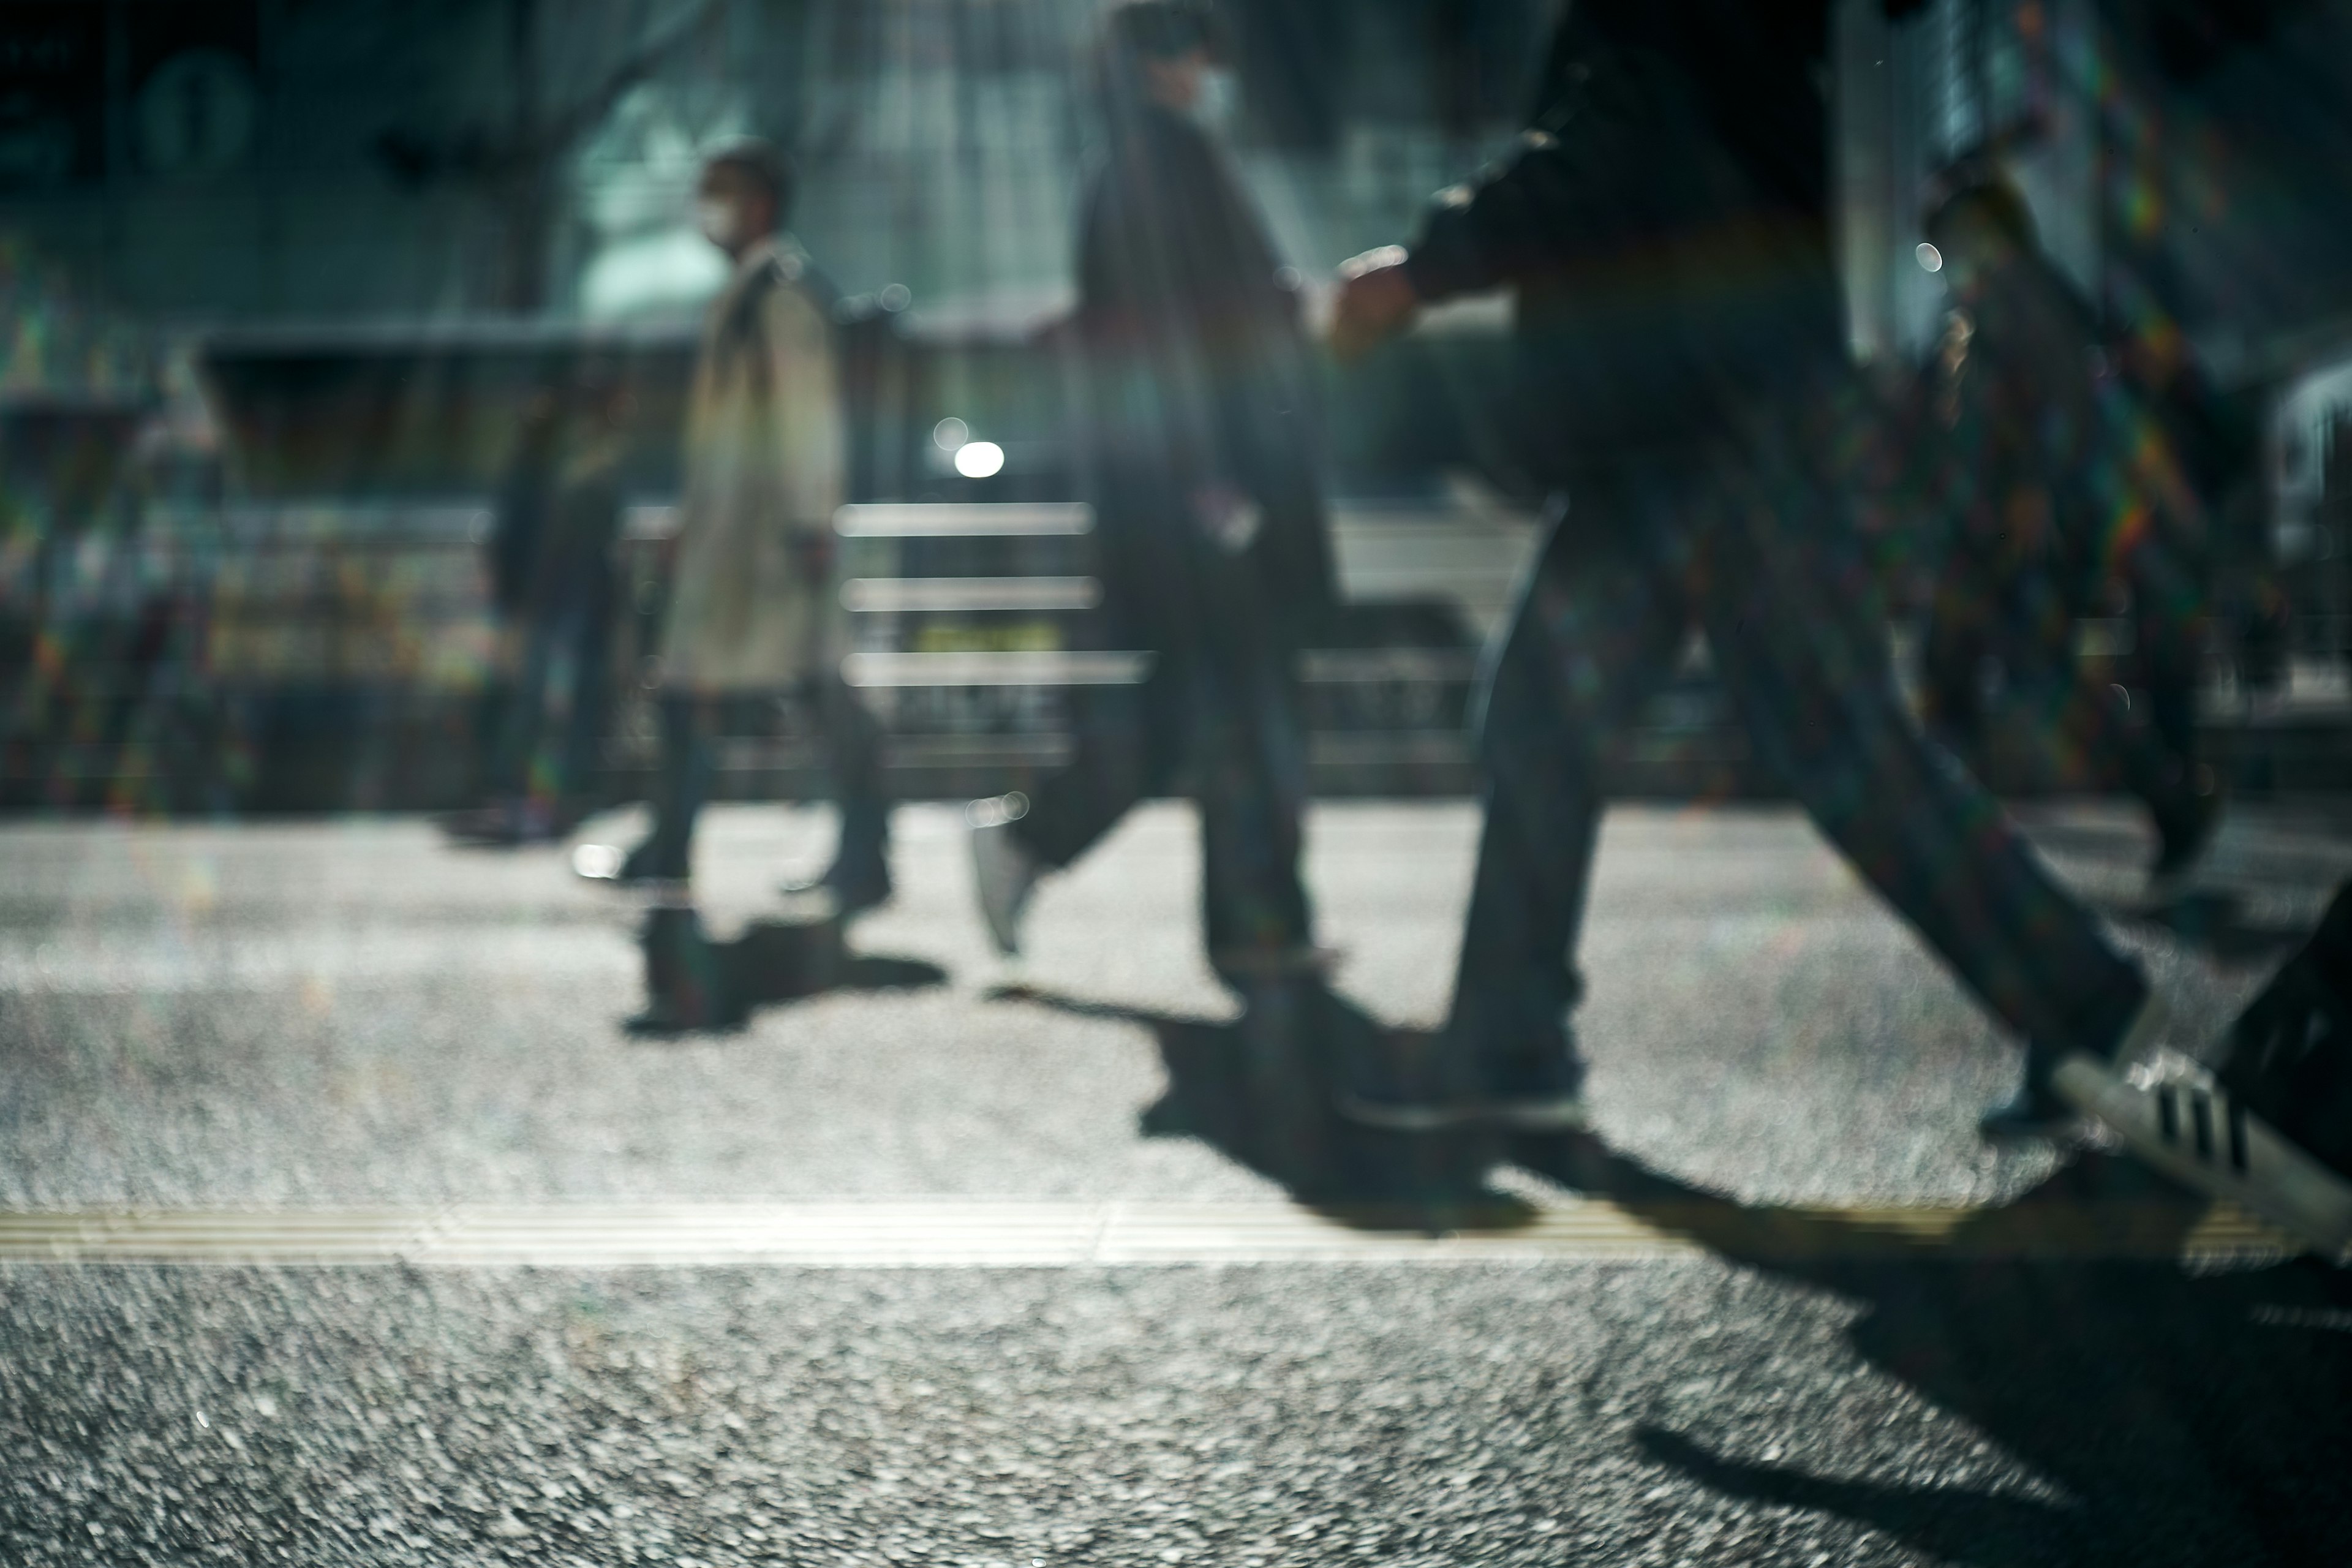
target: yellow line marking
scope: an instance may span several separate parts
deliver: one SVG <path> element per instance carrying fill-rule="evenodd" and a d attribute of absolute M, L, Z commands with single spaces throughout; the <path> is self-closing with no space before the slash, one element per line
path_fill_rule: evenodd
<path fill-rule="evenodd" d="M 1399 1211 L 1320 1211 L 1275 1203 L 1084 1202 L 970 1200 L 650 1203 L 324 1210 L 79 1210 L 0 1212 L 0 1262 L 52 1263 L 539 1265 L 562 1267 L 749 1264 L 810 1267 L 1055 1267 L 1217 1263 L 1413 1263 L 1638 1259 L 1716 1254 L 1760 1261 L 1840 1258 L 2152 1259 L 2274 1257 L 2297 1250 L 2284 1236 L 2226 1205 L 2199 1214 L 2175 1205 L 2128 1203 L 2038 1205 L 2010 1209 L 1758 1209 L 1698 1198 L 1649 1205 L 1582 1201 L 1512 1213 L 1487 1211 L 1441 1217 Z"/>

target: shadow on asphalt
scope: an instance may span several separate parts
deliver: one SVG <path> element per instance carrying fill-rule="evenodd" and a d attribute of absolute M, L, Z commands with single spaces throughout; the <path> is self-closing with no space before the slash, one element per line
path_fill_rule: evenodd
<path fill-rule="evenodd" d="M 2129 1225 L 2128 1250 L 2150 1260 L 2176 1254 L 2207 1207 L 2132 1162 L 2088 1152 L 2013 1202 L 1969 1215 L 1940 1238 L 1918 1240 L 1867 1214 L 1744 1205 L 1675 1180 L 1585 1134 L 1503 1141 L 1386 1135 L 1357 1128 L 1324 1110 L 1328 1065 L 1350 1031 L 1381 1026 L 1341 997 L 1318 994 L 1314 1051 L 1286 1055 L 1265 1033 L 1299 1021 L 1256 1008 L 1228 1024 L 1013 987 L 997 996 L 1150 1028 L 1167 1068 L 1168 1090 L 1142 1114 L 1147 1134 L 1198 1137 L 1343 1223 L 1371 1229 L 1509 1229 L 1535 1214 L 1486 1185 L 1487 1171 L 1503 1160 L 1622 1208 L 1737 1265 L 1835 1294 L 1862 1307 L 1847 1335 L 1854 1351 L 2053 1483 L 2057 1498 L 1975 1490 L 1927 1479 L 1818 1475 L 1793 1462 L 1761 1462 L 1718 1451 L 1705 1434 L 1646 1425 L 1636 1440 L 1649 1458 L 1727 1497 L 1845 1517 L 1939 1560 L 1969 1564 L 2352 1563 L 2352 1275 L 2305 1261 L 2200 1274 L 2178 1262 L 2115 1259 L 2117 1224 Z M 1305 1082 L 1270 1111 L 1255 1096 L 1268 1062 Z"/>
<path fill-rule="evenodd" d="M 1140 1114 L 1146 1136 L 1193 1137 L 1286 1187 L 1294 1197 L 1355 1228 L 1426 1233 L 1468 1228 L 1506 1230 L 1535 1218 L 1533 1207 L 1486 1184 L 1491 1152 L 1482 1138 L 1401 1135 L 1358 1127 L 1333 1111 L 1334 1066 L 1352 1038 L 1385 1029 L 1349 1000 L 1318 984 L 1261 987 L 1237 1021 L 1221 1022 L 1063 995 L 1027 986 L 999 987 L 992 996 L 1146 1027 L 1155 1038 L 1169 1083 L 1164 1094 Z"/>
<path fill-rule="evenodd" d="M 741 1029 L 760 1006 L 799 1001 L 830 992 L 925 988 L 946 983 L 944 969 L 923 960 L 857 954 L 848 950 L 840 923 L 754 921 L 732 942 L 710 941 L 693 909 L 666 908 L 650 910 L 639 939 L 646 963 L 647 1005 L 625 1026 L 630 1034 L 651 1039 Z"/>
<path fill-rule="evenodd" d="M 2131 924 L 2160 931 L 2224 964 L 2251 965 L 2279 958 L 2301 943 L 2308 934 L 2308 927 L 2247 919 L 2242 900 L 2226 892 L 2194 892 L 2162 905 L 2114 905 L 2110 911 Z"/>
<path fill-rule="evenodd" d="M 1933 1245 L 1903 1246 L 1832 1213 L 1756 1209 L 1696 1191 L 1580 1137 L 1514 1152 L 1518 1163 L 1596 1195 L 1604 1195 L 1743 1266 L 1835 1293 L 1864 1307 L 1847 1337 L 1861 1356 L 1969 1425 L 2058 1488 L 2059 1500 L 1971 1490 L 1936 1482 L 1814 1475 L 1797 1463 L 1760 1463 L 1717 1452 L 1703 1435 L 1646 1426 L 1638 1440 L 1650 1458 L 1727 1496 L 1838 1515 L 1889 1534 L 1939 1560 L 1971 1563 L 2352 1563 L 2352 1275 L 2307 1260 L 2200 1275 L 2176 1262 L 2066 1257 L 2063 1244 L 2032 1257 L 2020 1240 L 2061 1241 L 2089 1203 L 2120 1204 L 2142 1219 L 2134 1248 L 2158 1254 L 2184 1238 L 2204 1208 L 2126 1161 L 2088 1153 L 2012 1203 L 1982 1211 Z"/>

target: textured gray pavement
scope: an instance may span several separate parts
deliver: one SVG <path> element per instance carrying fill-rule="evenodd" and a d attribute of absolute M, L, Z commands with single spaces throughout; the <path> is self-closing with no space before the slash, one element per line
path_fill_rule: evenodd
<path fill-rule="evenodd" d="M 1768 1255 L 1701 1217 L 1719 1256 L 1622 1263 L 983 1269 L 0 1267 L 0 1562 L 1885 1563 L 2289 1563 L 2352 1561 L 2352 1287 L 2308 1263 L 2233 1267 Z M 41 824 L 0 829 L 0 1207 L 26 1209 L 845 1197 L 1283 1201 L 1283 1191 L 1182 1116 L 1185 1084 L 1234 1016 L 1196 953 L 1190 818 L 1153 807 L 1040 900 L 1017 976 L 985 956 L 951 815 L 904 814 L 898 903 L 856 929 L 859 952 L 937 965 L 940 982 L 762 1007 L 740 1032 L 666 1042 L 625 1034 L 642 981 L 628 902 L 571 880 L 557 852 L 460 853 L 411 820 L 208 827 Z M 1931 961 L 1788 812 L 1643 808 L 1610 818 L 1587 951 L 1594 1104 L 1617 1180 L 1727 1217 L 1771 1205 L 2010 1205 L 2054 1193 L 2163 1191 L 2105 1157 L 1987 1151 L 1969 1125 L 2016 1061 Z M 1314 879 L 1344 994 L 1379 1019 L 1428 1025 L 1442 1012 L 1475 818 L 1466 805 L 1328 806 L 1313 826 Z M 2217 899 L 2168 929 L 2117 916 L 2191 1024 L 2219 1025 L 2352 865 L 2352 818 L 2284 805 L 2239 812 L 2216 858 Z M 700 871 L 719 935 L 762 913 L 776 879 L 823 858 L 822 814 L 741 807 L 716 814 Z M 2146 843 L 2122 810 L 2067 805 L 2031 813 L 2039 841 L 2076 886 L 2122 910 Z M 1525 1151 L 1494 1187 L 1538 1203 L 1562 1197 Z"/>

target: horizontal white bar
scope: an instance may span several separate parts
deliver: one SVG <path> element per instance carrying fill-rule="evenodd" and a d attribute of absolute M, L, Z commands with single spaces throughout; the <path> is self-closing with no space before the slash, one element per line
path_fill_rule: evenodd
<path fill-rule="evenodd" d="M 1083 503 L 866 503 L 844 506 L 835 514 L 835 532 L 845 538 L 1071 536 L 1090 533 L 1094 525 L 1093 509 Z"/>
<path fill-rule="evenodd" d="M 1083 576 L 1046 577 L 999 576 L 941 578 L 856 578 L 844 583 L 840 596 L 844 607 L 853 612 L 1013 611 L 1079 611 L 1090 609 L 1101 603 L 1102 587 L 1095 578 Z"/>
<path fill-rule="evenodd" d="M 972 652 L 871 652 L 848 655 L 842 666 L 845 679 L 855 688 L 1031 686 L 1037 687 L 1127 685 L 1139 682 L 1148 671 L 1151 655 L 1135 651 L 976 651 Z"/>

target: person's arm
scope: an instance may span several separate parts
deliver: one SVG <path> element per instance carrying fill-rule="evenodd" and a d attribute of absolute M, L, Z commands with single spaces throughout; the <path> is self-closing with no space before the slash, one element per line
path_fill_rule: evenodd
<path fill-rule="evenodd" d="M 1581 255 L 1622 245 L 1628 216 L 1639 210 L 1644 171 L 1656 168 L 1656 151 L 1643 146 L 1632 103 L 1615 100 L 1630 88 L 1622 68 L 1585 80 L 1540 127 L 1523 133 L 1512 156 L 1483 172 L 1475 181 L 1443 191 L 1425 215 L 1421 234 L 1410 249 L 1393 246 L 1365 253 L 1341 267 L 1342 288 L 1332 331 L 1333 349 L 1344 358 L 1361 353 L 1405 327 L 1422 307 L 1454 297 L 1517 283 L 1570 266 Z M 1598 86 L 1603 79 L 1617 84 L 1615 92 Z"/>
<path fill-rule="evenodd" d="M 845 478 L 845 420 L 832 322 L 813 299 L 798 287 L 778 286 L 772 289 L 761 309 L 761 326 L 772 371 L 771 413 L 782 524 L 796 534 L 829 541 L 835 514 L 842 501 Z"/>

